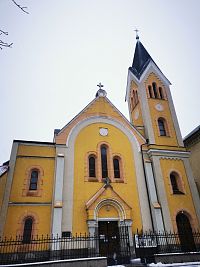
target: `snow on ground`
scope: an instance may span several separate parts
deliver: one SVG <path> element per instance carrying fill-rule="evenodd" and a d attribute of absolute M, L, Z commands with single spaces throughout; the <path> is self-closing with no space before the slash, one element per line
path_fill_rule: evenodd
<path fill-rule="evenodd" d="M 162 264 L 161 262 L 156 264 L 152 263 L 147 265 L 147 266 L 152 267 L 170 267 L 174 266 L 179 267 L 183 266 L 184 267 L 200 267 L 200 262 L 192 262 L 180 263 Z"/>
<path fill-rule="evenodd" d="M 200 267 L 200 262 L 193 262 L 179 263 L 167 264 L 163 264 L 160 262 L 161 263 L 153 264 L 155 263 L 147 264 L 148 267 L 174 267 L 172 266 L 181 267 Z M 109 267 L 126 267 L 123 265 L 113 265 L 111 266 L 106 266 Z"/>

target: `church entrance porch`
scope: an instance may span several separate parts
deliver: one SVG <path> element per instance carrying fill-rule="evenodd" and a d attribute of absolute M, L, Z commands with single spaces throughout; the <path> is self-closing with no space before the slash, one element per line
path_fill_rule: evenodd
<path fill-rule="evenodd" d="M 99 253 L 103 256 L 109 255 L 110 257 L 114 258 L 118 253 L 119 248 L 120 244 L 120 238 L 119 233 L 118 222 L 116 221 L 99 221 L 98 224 L 99 245 Z"/>
<path fill-rule="evenodd" d="M 119 225 L 119 221 L 99 221 L 98 224 L 98 229 L 97 234 L 98 232 L 99 248 L 99 252 L 100 256 L 106 256 L 108 260 L 108 265 L 114 264 L 129 263 L 131 255 L 130 246 L 128 227 L 124 225 Z"/>

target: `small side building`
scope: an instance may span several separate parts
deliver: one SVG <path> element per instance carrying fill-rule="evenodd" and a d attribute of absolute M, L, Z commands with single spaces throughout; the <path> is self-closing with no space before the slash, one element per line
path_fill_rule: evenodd
<path fill-rule="evenodd" d="M 189 160 L 190 160 L 190 162 L 194 177 L 197 187 L 199 193 L 200 195 L 200 125 L 197 127 L 186 136 L 183 141 L 184 141 L 184 144 L 187 149 L 187 150 L 191 152 Z"/>

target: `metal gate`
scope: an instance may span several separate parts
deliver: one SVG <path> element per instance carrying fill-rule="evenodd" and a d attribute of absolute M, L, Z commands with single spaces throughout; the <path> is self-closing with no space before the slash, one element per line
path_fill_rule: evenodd
<path fill-rule="evenodd" d="M 128 227 L 126 226 L 118 226 L 118 222 L 116 221 L 101 221 L 103 222 L 99 222 L 98 228 L 99 244 L 99 255 L 107 257 L 108 261 L 108 265 L 116 264 L 129 263 L 131 255 L 129 238 Z"/>

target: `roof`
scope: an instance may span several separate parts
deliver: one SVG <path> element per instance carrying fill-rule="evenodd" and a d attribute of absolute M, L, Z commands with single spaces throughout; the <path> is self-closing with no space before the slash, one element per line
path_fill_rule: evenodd
<path fill-rule="evenodd" d="M 6 162 L 2 164 L 4 165 L 0 166 L 0 177 L 8 171 L 9 167 L 9 161 Z"/>
<path fill-rule="evenodd" d="M 139 80 L 141 76 L 150 62 L 151 61 L 155 64 L 157 68 L 161 71 L 156 64 L 139 39 L 137 39 L 137 43 L 136 44 L 134 56 L 133 60 L 132 67 L 129 67 L 129 69 Z"/>
<path fill-rule="evenodd" d="M 183 141 L 186 146 L 195 142 L 195 140 L 199 139 L 200 135 L 200 125 L 198 126 L 187 135 L 183 140 Z"/>

